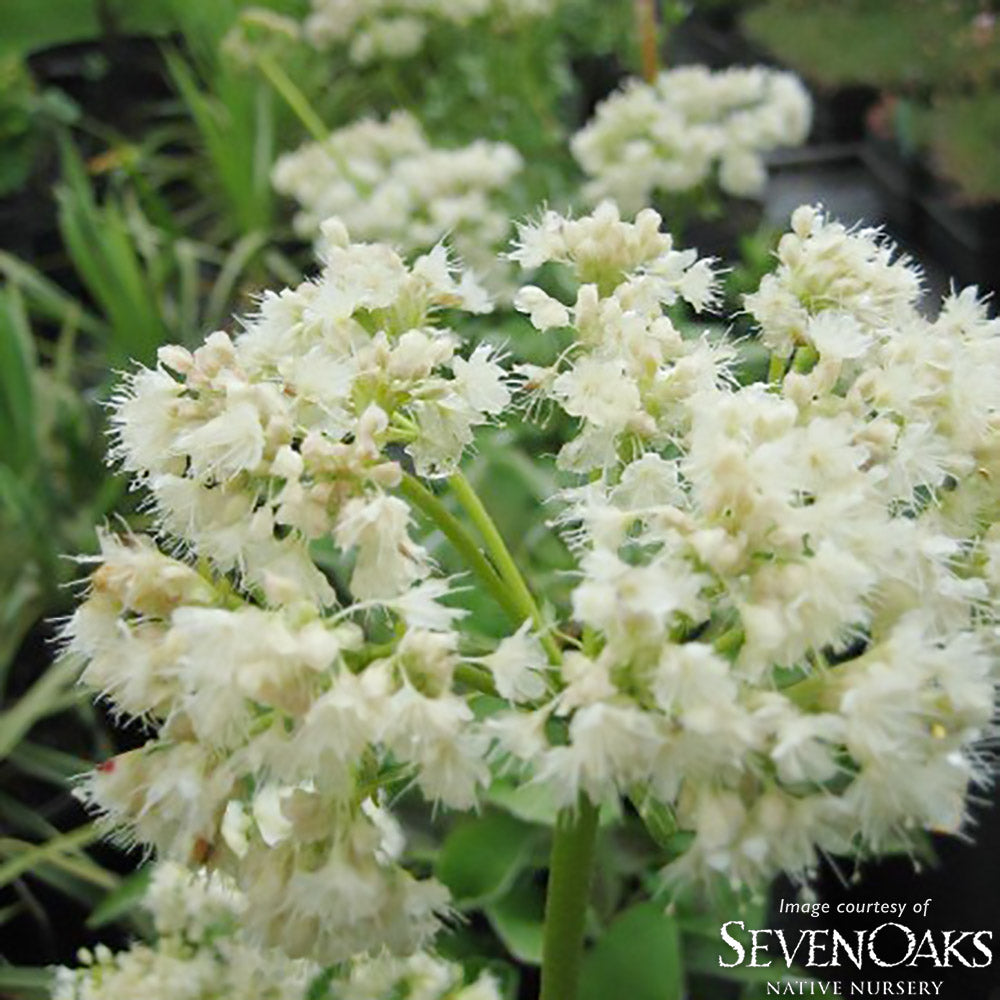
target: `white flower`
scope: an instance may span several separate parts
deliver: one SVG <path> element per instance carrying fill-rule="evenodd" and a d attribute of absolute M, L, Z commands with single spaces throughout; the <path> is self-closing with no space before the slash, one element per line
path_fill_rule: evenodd
<path fill-rule="evenodd" d="M 407 251 L 431 249 L 446 235 L 464 261 L 487 273 L 495 267 L 493 250 L 506 238 L 511 224 L 500 207 L 503 191 L 522 168 L 522 158 L 511 145 L 480 140 L 458 149 L 433 147 L 414 117 L 399 110 L 383 122 L 366 118 L 334 131 L 324 143 L 309 143 L 278 158 L 271 177 L 277 191 L 294 199 L 300 205 L 294 224 L 301 235 L 314 239 L 333 217 L 359 239 L 383 241 Z M 464 290 L 465 307 L 475 312 L 485 308 L 485 300 L 473 307 L 471 287 Z"/>
<path fill-rule="evenodd" d="M 361 599 L 390 598 L 401 594 L 428 571 L 422 551 L 410 542 L 408 532 L 410 513 L 408 505 L 398 498 L 386 495 L 377 495 L 370 499 L 355 498 L 345 505 L 336 526 L 335 535 L 338 544 L 345 549 L 357 548 L 357 553 L 351 584 L 352 592 Z"/>
<path fill-rule="evenodd" d="M 321 50 L 340 44 L 348 44 L 350 57 L 355 64 L 364 65 L 381 60 L 403 59 L 420 53 L 428 34 L 443 25 L 466 26 L 474 19 L 482 18 L 485 22 L 471 30 L 490 31 L 497 25 L 506 25 L 551 15 L 556 0 L 409 0 L 312 0 L 311 12 L 304 25 L 305 37 Z"/>
<path fill-rule="evenodd" d="M 510 402 L 510 392 L 506 383 L 506 374 L 496 361 L 489 345 L 482 344 L 475 349 L 468 360 L 456 356 L 451 365 L 458 390 L 471 406 L 487 414 L 496 415 L 505 410 Z"/>
<path fill-rule="evenodd" d="M 514 300 L 515 308 L 522 312 L 529 314 L 533 327 L 542 331 L 569 325 L 569 310 L 561 303 L 536 286 L 526 285 L 519 289 Z"/>
<path fill-rule="evenodd" d="M 514 634 L 502 640 L 493 652 L 478 660 L 491 671 L 499 695 L 513 702 L 533 701 L 542 697 L 546 690 L 546 683 L 543 675 L 548 663 L 546 655 L 538 638 L 532 634 L 532 623 L 527 619 Z"/>
<path fill-rule="evenodd" d="M 688 66 L 662 72 L 652 84 L 633 79 L 598 106 L 593 119 L 572 138 L 572 152 L 589 178 L 583 192 L 594 202 L 611 197 L 626 211 L 636 211 L 653 200 L 655 195 L 688 190 L 714 178 L 725 192 L 746 198 L 761 195 L 767 175 L 762 153 L 777 147 L 800 145 L 808 135 L 812 101 L 799 80 L 791 74 L 757 67 L 712 71 L 702 66 Z"/>

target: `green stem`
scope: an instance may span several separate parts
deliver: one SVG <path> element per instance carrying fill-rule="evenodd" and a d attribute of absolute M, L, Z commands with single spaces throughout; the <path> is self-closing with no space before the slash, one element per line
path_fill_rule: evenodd
<path fill-rule="evenodd" d="M 640 53 L 640 58 L 643 78 L 648 83 L 655 83 L 659 73 L 659 50 L 658 25 L 655 0 L 634 0 L 635 6 L 635 16 Z"/>
<path fill-rule="evenodd" d="M 561 653 L 557 643 L 547 630 L 539 608 L 523 576 L 517 566 L 496 525 L 469 482 L 461 472 L 456 472 L 449 479 L 449 483 L 456 497 L 481 535 L 500 577 L 513 593 L 513 598 L 518 608 L 519 622 L 529 619 L 533 622 L 551 663 L 555 665 L 561 663 Z"/>
<path fill-rule="evenodd" d="M 462 663 L 456 666 L 454 675 L 456 680 L 475 690 L 488 695 L 497 696 L 497 690 L 489 671 L 471 664 Z"/>
<path fill-rule="evenodd" d="M 476 540 L 465 527 L 430 490 L 425 487 L 413 476 L 407 473 L 403 477 L 399 490 L 409 501 L 435 523 L 460 554 L 472 572 L 481 579 L 495 599 L 514 621 L 519 624 L 526 617 L 509 587 L 482 553 Z"/>
<path fill-rule="evenodd" d="M 576 1000 L 582 959 L 585 921 L 592 874 L 599 810 L 583 795 L 575 812 L 565 811 L 561 813 L 554 832 L 546 897 L 540 1000 Z"/>

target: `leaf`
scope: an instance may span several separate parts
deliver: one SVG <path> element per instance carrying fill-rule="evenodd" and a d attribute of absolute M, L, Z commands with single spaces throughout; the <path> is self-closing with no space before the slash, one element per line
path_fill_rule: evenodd
<path fill-rule="evenodd" d="M 559 811 L 549 789 L 542 784 L 516 783 L 499 777 L 493 782 L 487 794 L 488 800 L 524 822 L 554 827 Z"/>
<path fill-rule="evenodd" d="M 719 965 L 719 949 L 720 941 L 717 934 L 717 940 L 708 940 L 703 938 L 685 939 L 684 946 L 684 957 L 686 966 L 689 971 L 746 984 L 757 984 L 765 982 L 776 982 L 808 985 L 812 980 L 794 968 L 790 970 L 783 965 L 774 962 L 766 967 L 737 966 L 730 968 Z M 748 937 L 746 946 L 749 951 L 750 942 Z"/>
<path fill-rule="evenodd" d="M 511 955 L 519 961 L 535 965 L 541 965 L 544 927 L 544 896 L 540 887 L 528 876 L 518 880 L 510 891 L 500 899 L 484 908 L 486 915 L 495 931 Z"/>
<path fill-rule="evenodd" d="M 0 396 L 0 416 L 2 420 L 3 439 L 0 443 L 0 459 L 24 475 L 38 456 L 36 410 L 34 388 L 34 373 L 37 363 L 34 345 L 20 293 L 13 286 L 0 292 Z"/>
<path fill-rule="evenodd" d="M 75 876 L 108 890 L 118 885 L 118 876 L 104 869 L 83 852 L 83 848 L 99 838 L 102 830 L 95 824 L 89 823 L 37 845 L 11 838 L 0 839 L 0 855 L 7 858 L 0 866 L 0 888 L 44 863 L 49 863 Z"/>
<path fill-rule="evenodd" d="M 99 338 L 106 336 L 108 329 L 104 322 L 84 309 L 80 303 L 36 269 L 7 252 L 0 251 L 0 274 L 21 289 L 40 315 L 61 322 L 71 321 L 82 330 Z"/>
<path fill-rule="evenodd" d="M 115 888 L 105 896 L 95 908 L 86 921 L 86 926 L 91 929 L 96 929 L 130 915 L 131 911 L 138 906 L 146 896 L 153 870 L 152 866 L 146 866 L 127 877 Z"/>
<path fill-rule="evenodd" d="M 38 720 L 64 707 L 65 697 L 72 688 L 79 673 L 79 663 L 70 655 L 54 663 L 11 708 L 0 714 L 0 760 L 6 758 Z"/>
<path fill-rule="evenodd" d="M 0 994 L 13 1000 L 45 1000 L 50 996 L 53 974 L 50 968 L 22 967 L 0 964 Z"/>
<path fill-rule="evenodd" d="M 94 766 L 92 762 L 57 749 L 25 739 L 9 754 L 9 760 L 25 773 L 60 786 L 65 786 L 68 781 L 90 770 Z"/>
<path fill-rule="evenodd" d="M 679 928 L 675 919 L 653 903 L 645 902 L 627 909 L 614 920 L 604 935 L 584 958 L 579 1000 L 606 1000 L 613 997 L 626 997 L 630 1000 L 681 1000 L 684 993 L 684 975 Z"/>
<path fill-rule="evenodd" d="M 459 906 L 466 908 L 501 897 L 524 868 L 539 834 L 538 830 L 503 812 L 491 812 L 481 817 L 463 822 L 448 835 L 441 849 L 436 868 L 437 877 L 448 887 Z"/>

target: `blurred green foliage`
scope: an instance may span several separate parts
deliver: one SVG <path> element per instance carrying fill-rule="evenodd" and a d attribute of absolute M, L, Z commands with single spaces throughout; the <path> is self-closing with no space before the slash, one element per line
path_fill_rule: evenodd
<path fill-rule="evenodd" d="M 977 0 L 769 0 L 748 12 L 743 22 L 748 34 L 809 80 L 824 86 L 865 85 L 894 90 L 913 89 L 936 90 L 986 82 L 1000 69 L 1000 49 L 977 25 L 984 6 Z"/>
<path fill-rule="evenodd" d="M 992 90 L 967 96 L 945 97 L 935 103 L 926 113 L 922 124 L 936 168 L 960 187 L 964 199 L 973 202 L 1000 201 L 1000 91 Z"/>
<path fill-rule="evenodd" d="M 900 98 L 891 122 L 896 140 L 905 155 L 922 152 L 957 189 L 961 199 L 968 201 L 1000 201 L 1000 27 L 995 6 L 976 0 L 769 0 L 745 14 L 744 27 L 750 37 L 809 80 L 823 87 L 869 86 Z"/>

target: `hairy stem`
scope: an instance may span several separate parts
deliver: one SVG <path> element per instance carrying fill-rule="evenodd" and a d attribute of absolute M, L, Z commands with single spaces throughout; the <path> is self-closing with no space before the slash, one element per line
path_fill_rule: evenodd
<path fill-rule="evenodd" d="M 552 635 L 547 631 L 539 608 L 523 576 L 517 566 L 496 525 L 469 482 L 461 472 L 457 472 L 448 479 L 452 490 L 485 542 L 487 550 L 501 579 L 508 588 L 518 610 L 518 622 L 529 619 L 533 622 L 551 663 L 555 665 L 561 661 L 561 652 Z"/>
<path fill-rule="evenodd" d="M 591 882 L 598 820 L 598 808 L 582 795 L 576 811 L 566 810 L 561 813 L 554 832 L 545 907 L 540 1000 L 576 1000 L 580 974 L 586 913 Z"/>

